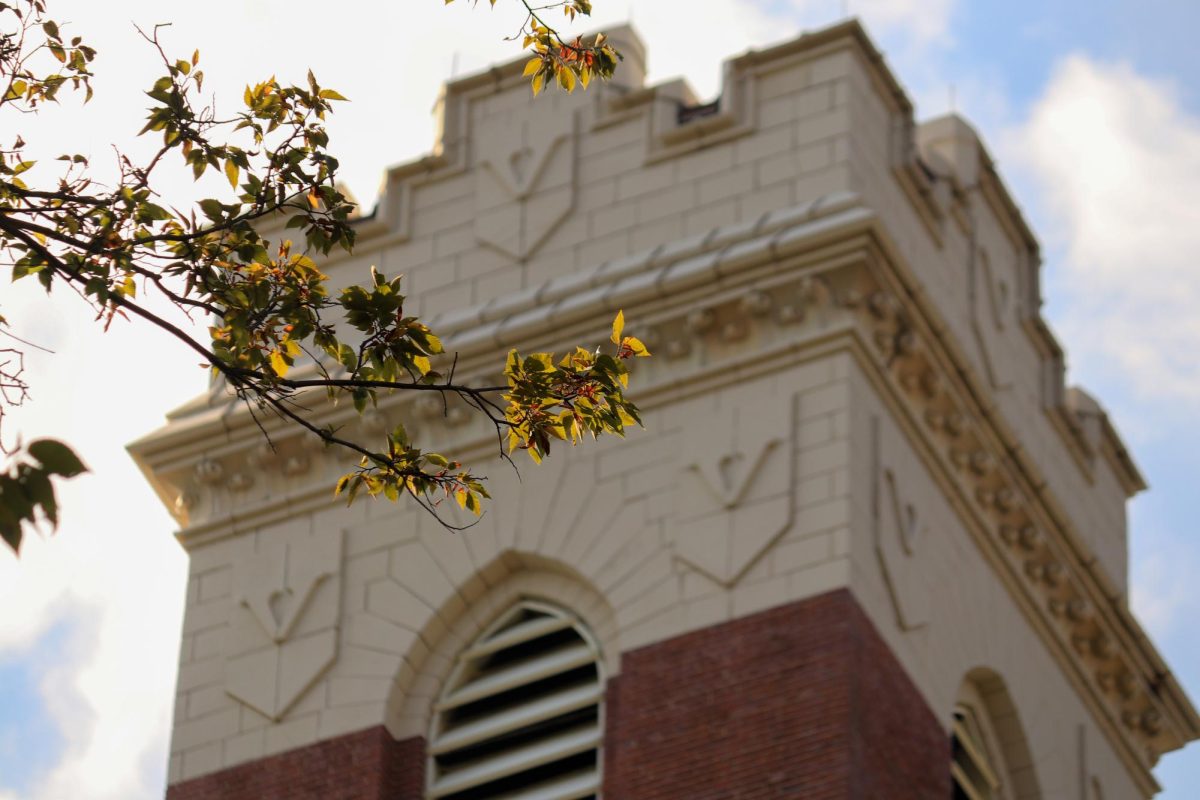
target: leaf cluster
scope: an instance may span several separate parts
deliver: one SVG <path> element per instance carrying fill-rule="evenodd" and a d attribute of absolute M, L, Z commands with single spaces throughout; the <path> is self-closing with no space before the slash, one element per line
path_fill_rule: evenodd
<path fill-rule="evenodd" d="M 638 408 L 623 395 L 628 383 L 627 358 L 651 356 L 638 338 L 623 336 L 624 314 L 619 311 L 613 325 L 611 340 L 616 347 L 613 355 L 579 347 L 556 363 L 553 353 L 536 353 L 523 357 L 515 350 L 510 351 L 504 371 L 508 384 L 506 417 L 508 424 L 508 449 L 524 449 L 537 464 L 549 453 L 552 440 L 556 438 L 576 445 L 587 433 L 594 438 L 606 433 L 623 436 L 626 425 L 642 425 Z"/>
<path fill-rule="evenodd" d="M 117 153 L 117 178 L 108 186 L 95 182 L 86 156 L 66 153 L 51 165 L 25 159 L 23 139 L 0 151 L 0 264 L 10 267 L 13 281 L 34 276 L 48 292 L 65 288 L 89 303 L 106 329 L 116 319 L 136 320 L 180 341 L 264 424 L 268 416 L 356 454 L 360 465 L 338 482 L 335 492 L 397 499 L 406 494 L 432 512 L 447 497 L 477 515 L 487 494 L 481 479 L 460 463 L 413 445 L 402 425 L 373 443 L 363 443 L 313 421 L 300 396 L 324 392 L 333 403 L 347 401 L 360 413 L 390 393 L 427 391 L 460 398 L 495 426 L 499 438 L 541 460 L 553 437 L 575 443 L 585 434 L 620 433 L 641 418 L 625 394 L 628 358 L 647 354 L 642 344 L 614 329 L 612 355 L 579 348 L 556 364 L 550 354 L 509 355 L 504 386 L 478 388 L 458 384 L 441 341 L 419 318 L 406 313 L 401 278 L 371 269 L 369 281 L 333 292 L 316 262 L 320 256 L 355 245 L 354 204 L 337 188 L 338 161 L 330 152 L 325 118 L 345 96 L 320 84 L 311 72 L 297 85 L 270 78 L 245 87 L 238 110 L 223 116 L 206 97 L 198 50 L 186 58 L 169 58 L 160 39 L 161 26 L 141 35 L 160 58 L 162 71 L 144 91 L 149 103 L 140 135 L 155 139 L 154 154 L 142 161 Z M 90 64 L 96 53 L 78 37 L 67 39 L 46 12 L 46 0 L 9 0 L 0 8 L 0 115 L 35 113 L 45 102 L 59 102 L 63 87 L 92 97 Z M 611 75 L 619 56 L 602 36 L 585 45 L 579 38 L 567 43 L 538 14 L 560 5 L 569 20 L 592 11 L 588 0 L 565 0 L 535 9 L 521 0 L 529 16 L 521 31 L 539 66 L 530 72 L 535 92 L 551 77 L 565 89 Z M 49 463 L 38 458 L 63 444 L 43 441 L 27 460 L 15 456 L 0 499 L 0 525 L 15 549 L 23 523 L 57 519 L 50 475 L 69 476 L 80 472 L 59 453 Z M 159 176 L 168 169 L 180 169 L 197 181 L 211 172 L 223 179 L 220 193 L 182 209 L 169 205 L 158 193 Z M 18 349 L 0 352 L 0 412 L 28 396 Z M 207 337 L 197 336 L 151 310 L 146 294 L 154 292 L 184 312 L 207 321 Z"/>
<path fill-rule="evenodd" d="M 85 90 L 87 100 L 92 96 L 90 65 L 97 53 L 79 37 L 65 38 L 60 31 L 58 22 L 46 17 L 45 0 L 23 0 L 23 2 L 0 2 L 0 77 L 0 100 L 17 105 L 24 112 L 34 112 L 42 103 L 57 102 L 57 94 L 64 85 Z"/>
<path fill-rule="evenodd" d="M 0 473 L 0 536 L 15 552 L 19 552 L 23 536 L 23 523 L 45 521 L 54 529 L 58 521 L 58 505 L 51 477 L 71 478 L 88 470 L 71 449 L 61 442 L 50 439 L 39 439 L 29 444 L 28 448 L 13 453 L 5 470 Z"/>
<path fill-rule="evenodd" d="M 594 37 L 590 43 L 585 43 L 582 37 L 566 40 L 543 17 L 544 12 L 560 8 L 568 21 L 574 22 L 577 16 L 591 16 L 592 7 L 590 0 L 560 0 L 536 7 L 525 0 L 519 0 L 527 13 L 516 38 L 522 38 L 522 48 L 532 50 L 534 57 L 527 62 L 523 74 L 530 79 L 533 93 L 537 95 L 547 86 L 555 84 L 570 94 L 578 85 L 586 89 L 594 78 L 608 79 L 613 75 L 622 56 L 608 41 L 603 32 Z M 497 0 L 489 0 L 490 5 L 495 7 Z M 454 0 L 443 0 L 448 5 Z"/>

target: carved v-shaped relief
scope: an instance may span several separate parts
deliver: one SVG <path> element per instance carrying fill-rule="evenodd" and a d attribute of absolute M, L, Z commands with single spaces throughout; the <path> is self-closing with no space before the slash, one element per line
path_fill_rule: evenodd
<path fill-rule="evenodd" d="M 668 532 L 676 558 L 723 586 L 734 586 L 793 524 L 795 398 L 766 394 L 762 399 L 729 408 L 711 421 L 714 435 L 690 437 L 685 443 L 674 493 L 676 513 L 670 518 Z"/>
<path fill-rule="evenodd" d="M 708 488 L 726 509 L 732 509 L 741 501 L 773 449 L 782 444 L 778 435 L 736 445 L 737 449 L 722 455 L 715 459 L 702 459 L 689 466 L 700 474 Z"/>
<path fill-rule="evenodd" d="M 252 587 L 244 592 L 242 602 L 251 612 L 269 638 L 276 643 L 281 643 L 289 637 L 296 623 L 318 585 L 333 574 L 328 571 L 302 573 L 296 580 L 297 586 L 286 585 L 283 573 L 286 565 L 281 562 L 271 568 L 277 567 L 279 574 L 274 582 Z"/>
<path fill-rule="evenodd" d="M 918 509 L 900 485 L 900 479 L 888 455 L 884 452 L 879 417 L 872 419 L 872 431 L 874 459 L 874 478 L 872 510 L 876 554 L 900 628 L 907 631 L 924 626 L 929 620 L 930 592 L 925 576 L 920 573 L 920 549 L 924 526 Z"/>
<path fill-rule="evenodd" d="M 499 115 L 483 118 L 473 132 L 476 161 L 476 235 L 479 242 L 516 260 L 527 259 L 544 243 L 574 207 L 576 187 L 576 115 L 548 108 L 543 112 L 514 116 Z"/>
<path fill-rule="evenodd" d="M 276 722 L 312 687 L 336 659 L 340 606 L 341 532 L 302 537 L 263 549 L 235 565 L 234 588 L 236 604 L 230 624 L 231 653 L 226 663 L 226 691 L 232 697 Z"/>
<path fill-rule="evenodd" d="M 997 331 L 1004 331 L 1006 318 L 1010 312 L 1011 290 L 1008 282 L 994 275 L 990 260 L 983 252 L 980 264 L 985 285 L 993 324 Z"/>
<path fill-rule="evenodd" d="M 1009 387 L 1012 383 L 1002 381 L 993 358 L 994 341 L 1005 334 L 1006 320 L 1011 312 L 1012 290 L 1008 283 L 992 265 L 987 251 L 979 247 L 972 259 L 968 279 L 968 290 L 972 333 L 976 341 L 988 380 L 993 389 L 1001 390 Z"/>

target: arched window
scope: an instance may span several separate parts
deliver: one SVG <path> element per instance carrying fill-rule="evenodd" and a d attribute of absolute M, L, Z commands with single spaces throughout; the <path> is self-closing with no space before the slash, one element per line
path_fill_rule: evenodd
<path fill-rule="evenodd" d="M 952 754 L 951 769 L 954 800 L 1041 800 L 1042 794 L 1018 711 L 1001 677 L 992 670 L 981 667 L 970 671 L 960 689 L 952 720 L 951 733 Z"/>
<path fill-rule="evenodd" d="M 548 603 L 526 600 L 512 607 L 461 653 L 437 703 L 430 737 L 427 799 L 434 800 L 580 800 L 597 797 L 600 785 L 600 749 L 603 733 L 603 696 L 605 684 L 599 650 L 593 638 L 575 617 Z"/>
<path fill-rule="evenodd" d="M 1000 768 L 989 751 L 988 737 L 981 719 L 970 706 L 959 704 L 954 713 L 952 728 L 952 755 L 951 770 L 954 800 L 1001 800 Z"/>

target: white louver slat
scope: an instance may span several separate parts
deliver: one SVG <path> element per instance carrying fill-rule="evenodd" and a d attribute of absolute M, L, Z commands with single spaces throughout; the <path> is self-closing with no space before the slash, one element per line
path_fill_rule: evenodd
<path fill-rule="evenodd" d="M 430 764 L 427 800 L 580 800 L 599 796 L 600 747 L 603 734 L 603 681 L 598 650 L 593 639 L 570 614 L 547 604 L 524 600 L 504 615 L 459 656 L 457 666 L 444 687 L 429 741 Z"/>

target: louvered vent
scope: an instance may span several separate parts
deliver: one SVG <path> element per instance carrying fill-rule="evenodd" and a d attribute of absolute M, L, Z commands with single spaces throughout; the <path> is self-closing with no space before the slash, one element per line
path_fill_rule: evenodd
<path fill-rule="evenodd" d="M 505 614 L 474 644 L 462 653 L 438 705 L 430 742 L 429 800 L 580 800 L 599 796 L 599 752 L 603 728 L 602 710 L 603 684 L 596 644 L 578 622 L 561 610 L 538 602 L 524 601 Z"/>

